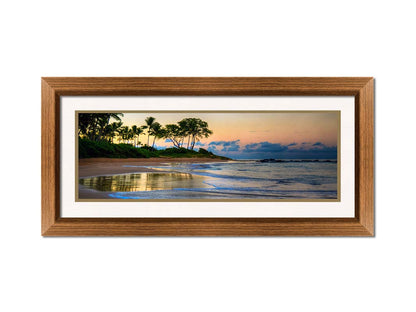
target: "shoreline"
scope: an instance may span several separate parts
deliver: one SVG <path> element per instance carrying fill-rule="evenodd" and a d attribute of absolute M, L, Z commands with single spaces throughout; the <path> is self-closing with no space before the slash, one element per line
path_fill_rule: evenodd
<path fill-rule="evenodd" d="M 225 160 L 210 158 L 170 158 L 166 157 L 167 158 L 94 158 L 84 158 L 78 160 L 78 178 L 82 178 L 105 175 L 112 175 L 132 173 L 161 172 L 158 170 L 149 168 L 145 168 L 145 166 L 164 166 L 164 163 L 196 163 L 219 162 L 229 162 Z M 141 166 L 139 167 L 124 167 L 126 166 Z"/>
<path fill-rule="evenodd" d="M 181 172 L 181 164 L 197 164 L 197 168 L 210 168 L 209 163 L 222 163 L 220 167 L 229 163 L 237 163 L 237 171 L 246 166 L 245 161 L 227 161 L 209 158 L 128 158 L 124 159 L 98 158 L 79 159 L 78 164 L 78 179 L 93 178 L 79 183 L 78 181 L 78 194 L 77 201 L 109 200 L 113 201 L 122 200 L 161 200 L 189 198 L 202 198 L 206 200 L 222 198 L 226 199 L 261 198 L 291 199 L 295 197 L 313 199 L 317 198 L 332 200 L 332 196 L 337 196 L 336 190 L 332 190 L 332 186 L 322 187 L 314 182 L 312 189 L 308 186 L 300 186 L 295 183 L 293 187 L 289 184 L 295 182 L 273 183 L 267 177 L 268 170 L 280 170 L 279 166 L 271 168 L 266 164 L 266 170 L 260 171 L 267 175 L 263 178 L 264 182 L 254 183 L 254 190 L 246 191 L 246 184 L 237 183 L 227 175 L 223 176 L 214 174 L 202 175 Z M 264 193 L 264 187 L 269 187 L 271 183 L 273 187 L 270 194 Z M 334 184 L 330 179 L 326 184 Z M 122 176 L 126 174 L 134 174 L 131 176 Z M 225 180 L 214 180 L 218 178 L 224 178 Z M 108 178 L 115 175 L 120 177 Z M 310 163 L 309 167 L 316 167 Z M 194 165 L 185 165 L 186 168 Z M 200 167 L 203 162 L 207 164 Z M 228 189 L 223 189 L 226 184 Z M 119 195 L 114 197 L 115 192 Z M 156 191 L 149 193 L 145 191 Z M 330 192 L 336 191 L 334 195 Z M 214 166 L 213 170 L 218 170 Z M 277 180 L 282 180 L 281 176 Z M 279 187 L 274 187 L 276 183 Z M 244 173 L 242 178 L 246 177 Z"/>

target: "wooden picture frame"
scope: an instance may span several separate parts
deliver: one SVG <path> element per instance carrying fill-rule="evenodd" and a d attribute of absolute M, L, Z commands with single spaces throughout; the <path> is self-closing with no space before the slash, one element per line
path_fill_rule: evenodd
<path fill-rule="evenodd" d="M 374 236 L 374 79 L 365 77 L 355 78 L 176 78 L 79 78 L 47 77 L 42 79 L 42 225 L 41 232 L 43 236 Z M 354 96 L 355 100 L 355 218 L 350 218 L 61 218 L 60 213 L 60 96 L 184 96 L 194 96 Z"/>

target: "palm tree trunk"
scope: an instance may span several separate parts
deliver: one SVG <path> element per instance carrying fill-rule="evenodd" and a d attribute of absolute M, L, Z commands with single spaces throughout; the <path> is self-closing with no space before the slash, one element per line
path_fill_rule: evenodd
<path fill-rule="evenodd" d="M 192 137 L 192 141 L 191 150 L 195 149 L 194 148 L 195 142 L 195 136 Z"/>
<path fill-rule="evenodd" d="M 179 148 L 179 144 L 176 140 L 175 141 L 172 137 L 171 140 L 174 146 L 175 147 Z"/>

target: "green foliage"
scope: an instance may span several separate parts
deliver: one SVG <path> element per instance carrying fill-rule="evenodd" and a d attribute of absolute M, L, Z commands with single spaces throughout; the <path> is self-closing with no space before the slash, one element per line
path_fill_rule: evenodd
<path fill-rule="evenodd" d="M 78 116 L 78 135 L 89 138 L 91 140 L 96 141 L 100 141 L 104 139 L 108 140 L 112 140 L 114 138 L 116 130 L 122 125 L 121 118 L 124 115 L 121 113 L 80 113 Z M 110 119 L 117 121 L 110 124 Z"/>
<path fill-rule="evenodd" d="M 177 148 L 185 148 L 189 150 L 194 150 L 195 144 L 204 138 L 208 138 L 214 132 L 208 128 L 208 123 L 198 118 L 185 118 L 174 124 L 168 124 L 163 126 L 158 122 L 156 122 L 156 118 L 150 116 L 145 119 L 145 125 L 140 126 L 136 125 L 128 126 L 124 126 L 121 119 L 124 115 L 121 113 L 80 113 L 78 116 L 78 136 L 85 139 L 98 142 L 105 141 L 112 143 L 116 142 L 120 143 L 129 144 L 136 148 L 139 146 L 144 147 L 145 145 L 154 147 L 157 139 L 168 139 Z M 147 135 L 147 145 L 144 141 L 140 141 L 140 135 Z M 150 137 L 154 137 L 151 144 Z M 93 147 L 90 152 L 95 153 Z M 115 120 L 115 122 L 110 123 L 111 120 Z"/>
<path fill-rule="evenodd" d="M 228 158 L 216 155 L 204 149 L 200 148 L 198 152 L 184 148 L 168 148 L 164 150 L 157 150 L 150 146 L 146 146 L 139 148 L 133 146 L 129 144 L 114 144 L 107 141 L 93 141 L 83 138 L 79 138 L 78 151 L 79 149 L 79 158 L 91 158 L 95 157 L 114 158 L 145 158 L 156 157 L 179 158 L 179 157 L 186 158 L 195 158 L 202 157 L 228 160 Z"/>
<path fill-rule="evenodd" d="M 206 155 L 214 155 L 213 153 L 206 150 L 206 149 L 201 148 L 200 147 L 198 152 L 201 154 Z"/>
<path fill-rule="evenodd" d="M 164 150 L 159 151 L 163 154 L 162 155 L 166 156 L 178 154 L 197 154 L 195 153 L 197 152 L 188 150 L 185 148 L 168 148 Z"/>
<path fill-rule="evenodd" d="M 155 152 L 159 151 L 155 148 L 151 146 L 143 145 L 145 146 L 140 147 L 141 150 L 145 150 L 151 152 Z"/>
<path fill-rule="evenodd" d="M 152 152 L 146 149 L 136 148 L 131 145 L 127 144 L 113 144 L 106 141 L 93 141 L 86 139 L 81 139 L 80 137 L 78 146 L 79 154 L 79 158 L 105 157 L 106 158 L 142 158 L 157 157 L 157 153 Z"/>
<path fill-rule="evenodd" d="M 222 159 L 227 160 L 230 158 L 219 156 L 218 156 L 208 151 L 203 149 L 199 149 L 199 151 L 190 150 L 185 148 L 166 148 L 168 149 L 158 151 L 160 157 L 165 157 L 180 158 L 178 157 L 187 158 L 207 158 Z"/>

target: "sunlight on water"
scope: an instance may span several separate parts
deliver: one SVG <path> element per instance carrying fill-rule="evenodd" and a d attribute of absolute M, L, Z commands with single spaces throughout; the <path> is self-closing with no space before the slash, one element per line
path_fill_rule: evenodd
<path fill-rule="evenodd" d="M 81 189 L 88 189 L 105 193 L 109 198 L 130 199 L 243 199 L 247 198 L 266 199 L 337 199 L 337 161 L 290 161 L 270 163 L 266 163 L 255 161 L 235 161 L 233 162 L 207 163 L 167 163 L 162 166 L 152 166 L 147 169 L 159 170 L 159 172 L 140 173 L 93 177 L 80 179 L 80 199 L 86 193 Z M 95 194 L 90 192 L 87 196 L 92 199 Z"/>
<path fill-rule="evenodd" d="M 204 178 L 199 176 L 194 176 L 188 173 L 136 173 L 134 174 L 129 174 L 83 178 L 79 180 L 80 184 L 88 188 L 106 192 L 130 192 L 145 191 L 168 190 L 179 188 L 200 188 L 207 187 L 207 185 L 203 184 Z"/>

